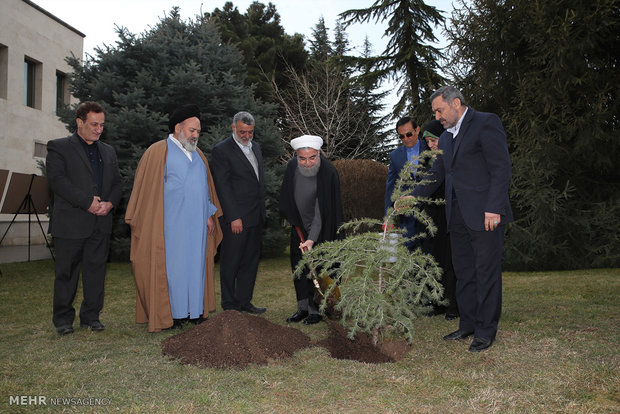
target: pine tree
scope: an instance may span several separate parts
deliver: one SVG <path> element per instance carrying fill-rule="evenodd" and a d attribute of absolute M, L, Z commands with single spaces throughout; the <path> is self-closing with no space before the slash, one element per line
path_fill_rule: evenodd
<path fill-rule="evenodd" d="M 290 35 L 285 33 L 280 21 L 280 17 L 275 6 L 270 2 L 267 6 L 255 0 L 247 9 L 245 14 L 241 14 L 232 2 L 226 2 L 222 9 L 217 8 L 211 13 L 204 14 L 208 20 L 216 23 L 221 31 L 222 40 L 239 48 L 243 55 L 248 74 L 245 81 L 246 85 L 255 85 L 255 97 L 269 103 L 273 98 L 269 78 L 273 78 L 280 88 L 287 88 L 287 79 L 283 74 L 287 65 L 297 69 L 304 68 L 307 62 L 308 54 L 304 47 L 303 36 L 299 34 Z"/>
<path fill-rule="evenodd" d="M 332 46 L 332 56 L 338 56 L 343 57 L 348 55 L 351 50 L 347 33 L 346 33 L 344 25 L 341 21 L 337 21 L 334 31 L 334 40 Z"/>
<path fill-rule="evenodd" d="M 314 270 L 308 277 L 320 277 L 319 273 L 327 273 L 337 282 L 330 285 L 323 294 L 320 310 L 324 313 L 330 304 L 329 298 L 339 289 L 340 299 L 333 309 L 340 314 L 342 323 L 348 330 L 348 335 L 352 340 L 357 332 L 371 333 L 375 345 L 382 335 L 403 335 L 411 344 L 415 329 L 415 319 L 425 314 L 432 309 L 432 304 L 441 303 L 443 288 L 440 282 L 442 272 L 432 256 L 418 248 L 410 253 L 405 244 L 412 240 L 421 240 L 428 234 L 432 236 L 436 233 L 436 228 L 421 206 L 425 203 L 441 204 L 444 200 L 407 196 L 414 184 L 413 171 L 420 179 L 419 185 L 427 184 L 427 172 L 410 161 L 401 172 L 392 197 L 396 208 L 390 208 L 383 221 L 372 219 L 357 219 L 344 224 L 339 230 L 349 235 L 343 239 L 319 244 L 309 252 L 305 253 L 295 272 L 295 277 L 302 277 L 304 266 Z M 392 225 L 402 215 L 413 216 L 426 227 L 426 232 L 419 232 L 412 238 L 403 237 L 404 230 Z M 433 155 L 431 150 L 420 154 L 420 166 Z M 366 229 L 384 228 L 381 232 Z"/>
<path fill-rule="evenodd" d="M 389 132 L 385 130 L 385 125 L 389 124 L 389 115 L 385 113 L 386 105 L 383 103 L 390 90 L 379 91 L 379 81 L 361 76 L 355 76 L 356 73 L 367 73 L 369 69 L 372 52 L 372 45 L 366 36 L 363 46 L 362 59 L 359 64 L 348 57 L 347 62 L 351 64 L 355 69 L 352 73 L 352 79 L 350 91 L 352 99 L 356 108 L 355 112 L 365 119 L 363 122 L 367 124 L 376 138 L 373 149 L 371 150 L 368 158 L 385 163 L 389 163 L 389 153 L 395 147 L 389 143 Z"/>
<path fill-rule="evenodd" d="M 85 63 L 74 57 L 68 59 L 74 71 L 71 78 L 72 94 L 81 101 L 92 100 L 100 102 L 107 109 L 106 126 L 103 139 L 116 148 L 124 181 L 122 205 L 116 209 L 111 255 L 114 260 L 129 258 L 129 228 L 123 222 L 125 207 L 131 191 L 135 169 L 142 154 L 149 145 L 166 137 L 168 133 L 167 122 L 169 113 L 180 104 L 193 103 L 200 107 L 203 133 L 198 146 L 208 155 L 213 145 L 230 135 L 233 114 L 244 109 L 254 114 L 257 122 L 255 139 L 261 143 L 267 175 L 268 219 L 265 230 L 264 252 L 277 251 L 281 252 L 286 243 L 286 237 L 280 225 L 277 207 L 279 183 L 279 160 L 281 156 L 280 136 L 274 122 L 275 106 L 254 101 L 252 88 L 245 85 L 245 69 L 242 56 L 236 48 L 222 42 L 216 25 L 199 16 L 195 20 L 181 21 L 178 8 L 173 8 L 170 13 L 141 35 L 133 35 L 123 28 L 117 30 L 119 38 L 115 45 L 96 48 L 94 57 L 89 56 Z M 69 125 L 75 122 L 68 113 L 63 120 Z"/>
<path fill-rule="evenodd" d="M 445 20 L 438 10 L 420 0 L 377 0 L 369 8 L 348 10 L 339 15 L 346 27 L 352 24 L 372 21 L 379 22 L 387 21 L 388 25 L 383 35 L 390 40 L 385 49 L 379 56 L 363 59 L 369 64 L 369 71 L 361 76 L 377 80 L 391 80 L 395 82 L 399 91 L 400 98 L 393 110 L 394 117 L 400 117 L 404 113 L 408 113 L 416 119 L 425 119 L 428 114 L 428 98 L 433 91 L 445 81 L 439 73 L 439 62 L 442 56 L 439 50 L 429 44 L 438 41 L 433 30 Z"/>
<path fill-rule="evenodd" d="M 617 0 L 585 2 L 577 0 L 552 0 L 540 2 L 473 0 L 455 11 L 450 28 L 452 73 L 475 108 L 499 113 L 505 126 L 512 158 L 511 200 L 516 219 L 508 231 L 505 252 L 505 266 L 514 269 L 563 269 L 593 267 L 617 267 L 620 263 L 620 223 L 617 219 L 620 214 L 620 136 L 618 123 L 620 82 L 619 62 L 620 40 L 620 11 Z"/>

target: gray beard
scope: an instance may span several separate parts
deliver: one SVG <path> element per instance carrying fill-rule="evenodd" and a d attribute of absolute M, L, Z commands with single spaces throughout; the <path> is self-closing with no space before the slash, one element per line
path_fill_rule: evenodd
<path fill-rule="evenodd" d="M 320 168 L 321 162 L 319 157 L 317 163 L 315 166 L 308 168 L 302 167 L 299 163 L 298 165 L 298 169 L 301 175 L 307 177 L 313 177 L 317 175 Z"/>
<path fill-rule="evenodd" d="M 193 143 L 189 141 L 180 141 L 180 142 L 184 149 L 185 149 L 189 152 L 192 152 L 196 150 L 197 146 L 197 142 L 195 143 Z"/>
<path fill-rule="evenodd" d="M 196 150 L 197 144 L 197 139 L 195 142 L 191 142 L 190 140 L 185 137 L 183 131 L 181 131 L 179 135 L 178 141 L 180 142 L 183 148 L 189 152 L 192 152 Z"/>

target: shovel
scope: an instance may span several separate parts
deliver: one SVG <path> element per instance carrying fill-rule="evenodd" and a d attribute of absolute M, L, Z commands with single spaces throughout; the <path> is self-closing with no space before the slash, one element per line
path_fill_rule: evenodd
<path fill-rule="evenodd" d="M 324 273 L 318 277 L 313 267 L 309 266 L 310 273 L 312 277 L 314 285 L 321 296 L 325 297 L 325 292 L 335 283 L 333 279 L 328 275 Z M 338 286 L 335 286 L 333 290 L 330 295 L 330 299 L 332 299 L 336 302 L 340 300 L 340 291 Z M 299 226 L 295 226 L 298 236 L 302 244 L 306 241 L 302 231 Z M 307 247 L 303 252 L 308 251 Z"/>

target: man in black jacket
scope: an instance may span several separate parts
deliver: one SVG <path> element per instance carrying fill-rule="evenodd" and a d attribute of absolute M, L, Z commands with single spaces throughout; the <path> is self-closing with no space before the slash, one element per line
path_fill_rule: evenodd
<path fill-rule="evenodd" d="M 217 193 L 222 209 L 223 215 L 220 219 L 223 236 L 220 252 L 221 305 L 224 310 L 236 310 L 257 314 L 265 312 L 266 308 L 254 306 L 251 302 L 257 274 L 261 246 L 262 228 L 265 218 L 265 179 L 262 154 L 259 144 L 253 140 L 254 135 L 255 119 L 247 112 L 239 112 L 233 117 L 232 135 L 214 146 L 211 155 L 211 168 Z"/>
<path fill-rule="evenodd" d="M 511 166 L 506 136 L 500 118 L 495 114 L 476 111 L 467 105 L 461 92 L 452 86 L 445 86 L 432 93 L 430 100 L 435 117 L 446 129 L 439 138 L 439 148 L 442 152 L 430 170 L 429 185 L 415 187 L 413 196 L 430 196 L 445 181 L 446 218 L 451 240 L 452 256 L 456 277 L 456 295 L 460 316 L 459 329 L 445 336 L 444 340 L 461 340 L 474 335 L 469 351 L 480 352 L 489 348 L 495 340 L 501 313 L 502 297 L 502 271 L 501 267 L 504 239 L 507 224 L 514 221 L 509 199 L 509 189 Z"/>
<path fill-rule="evenodd" d="M 280 197 L 280 210 L 291 225 L 291 235 L 290 254 L 291 266 L 294 272 L 305 250 L 311 250 L 313 246 L 324 241 L 330 241 L 337 238 L 337 231 L 343 220 L 339 175 L 336 169 L 326 158 L 321 156 L 320 151 L 323 141 L 319 136 L 305 135 L 292 140 L 291 144 L 297 155 L 288 163 L 283 182 Z M 294 280 L 298 307 L 297 311 L 287 319 L 287 322 L 302 322 L 307 325 L 319 323 L 322 319 L 314 300 L 314 285 L 311 279 L 307 278 L 308 268 L 303 276 Z M 304 239 L 299 238 L 298 228 Z"/>
<path fill-rule="evenodd" d="M 82 267 L 83 300 L 80 311 L 80 326 L 103 332 L 104 327 L 99 320 L 99 314 L 103 306 L 106 265 L 112 228 L 112 211 L 119 203 L 121 196 L 121 178 L 115 150 L 109 145 L 99 141 L 104 126 L 105 112 L 102 106 L 94 102 L 84 102 L 78 106 L 76 113 L 77 132 L 68 137 L 49 141 L 47 145 L 46 172 L 49 185 L 54 196 L 49 230 L 53 237 L 56 255 L 53 309 L 53 322 L 59 335 L 72 334 L 75 315 L 74 302 L 80 271 Z"/>

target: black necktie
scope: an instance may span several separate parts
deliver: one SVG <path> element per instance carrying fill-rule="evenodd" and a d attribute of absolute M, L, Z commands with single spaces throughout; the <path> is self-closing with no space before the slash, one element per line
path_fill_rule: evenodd
<path fill-rule="evenodd" d="M 447 132 L 447 138 L 449 139 L 449 143 L 451 151 L 451 157 L 453 157 L 454 156 L 455 140 L 452 133 L 451 132 Z"/>
<path fill-rule="evenodd" d="M 455 142 L 456 140 L 451 132 L 447 132 L 447 138 L 449 139 L 449 143 L 451 150 L 451 155 L 449 160 L 448 161 L 451 166 L 451 162 L 454 156 Z M 452 186 L 452 199 L 455 200 L 457 199 L 456 192 L 455 194 L 454 186 Z"/>

